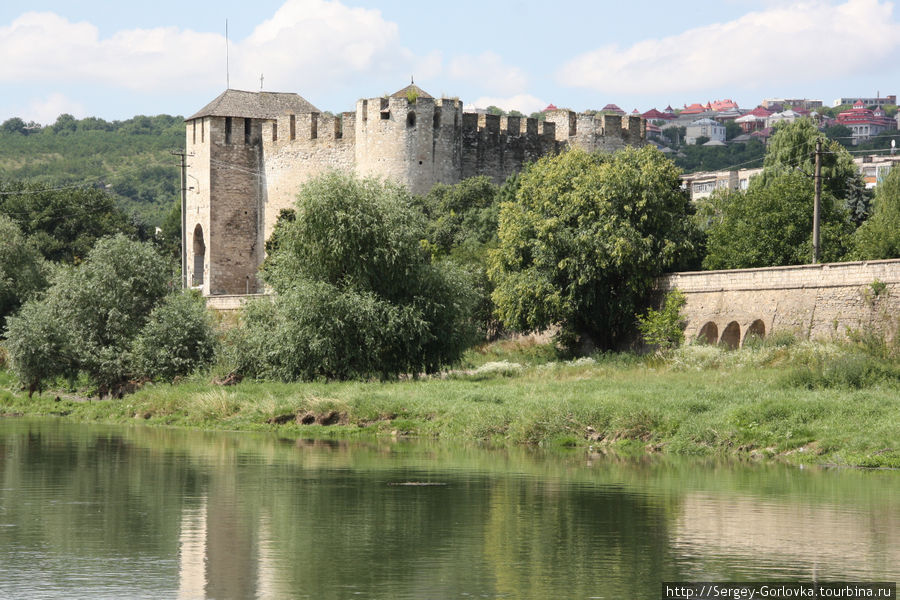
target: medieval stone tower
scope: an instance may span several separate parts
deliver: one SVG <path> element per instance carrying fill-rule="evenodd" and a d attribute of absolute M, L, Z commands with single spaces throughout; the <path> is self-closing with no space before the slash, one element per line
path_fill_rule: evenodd
<path fill-rule="evenodd" d="M 297 94 L 228 90 L 186 120 L 187 192 L 185 210 L 186 264 L 188 285 L 202 288 L 204 295 L 248 294 L 263 291 L 256 272 L 264 257 L 265 244 L 282 209 L 291 208 L 301 183 L 328 170 L 335 169 L 389 178 L 407 185 L 412 193 L 425 194 L 436 183 L 452 184 L 474 175 L 485 175 L 500 183 L 531 161 L 574 145 L 590 150 L 614 150 L 627 145 L 642 145 L 645 138 L 645 123 L 642 118 L 611 115 L 582 115 L 566 110 L 548 111 L 544 120 L 463 112 L 459 99 L 435 98 L 413 84 L 389 96 L 358 100 L 355 112 L 325 114 Z"/>

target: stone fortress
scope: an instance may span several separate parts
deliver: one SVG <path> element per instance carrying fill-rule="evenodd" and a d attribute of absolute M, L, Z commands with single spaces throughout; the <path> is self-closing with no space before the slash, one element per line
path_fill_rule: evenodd
<path fill-rule="evenodd" d="M 253 294 L 263 291 L 257 275 L 267 240 L 282 209 L 292 208 L 301 183 L 331 169 L 389 178 L 406 185 L 415 194 L 425 194 L 436 183 L 452 184 L 476 175 L 486 175 L 498 184 L 536 159 L 575 146 L 591 151 L 612 151 L 628 145 L 639 146 L 645 143 L 646 123 L 641 117 L 604 114 L 580 114 L 562 109 L 544 111 L 545 120 L 463 112 L 462 102 L 454 98 L 435 99 L 413 83 L 392 95 L 358 100 L 355 111 L 331 117 L 295 93 L 251 92 L 228 89 L 186 121 L 186 197 L 184 215 L 187 284 L 202 288 L 205 296 Z"/>

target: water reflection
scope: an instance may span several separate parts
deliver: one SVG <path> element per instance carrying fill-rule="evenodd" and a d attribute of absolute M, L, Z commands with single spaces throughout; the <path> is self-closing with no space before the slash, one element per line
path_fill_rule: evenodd
<path fill-rule="evenodd" d="M 475 596 L 514 598 L 656 597 L 662 580 L 809 578 L 896 579 L 900 555 L 900 497 L 896 473 L 810 470 L 647 458 L 637 462 L 609 456 L 549 456 L 526 448 L 498 451 L 390 441 L 356 444 L 280 440 L 266 436 L 76 426 L 54 421 L 0 421 L 0 597 L 201 598 L 441 598 Z M 391 485 L 399 483 L 439 483 L 443 485 Z"/>

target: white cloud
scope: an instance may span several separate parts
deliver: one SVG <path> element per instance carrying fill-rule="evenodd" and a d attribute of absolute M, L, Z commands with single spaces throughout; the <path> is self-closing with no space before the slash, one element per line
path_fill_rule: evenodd
<path fill-rule="evenodd" d="M 520 94 L 505 98 L 497 97 L 481 97 L 475 100 L 471 105 L 477 108 L 486 108 L 489 106 L 496 106 L 506 111 L 517 110 L 527 115 L 541 110 L 546 107 L 547 103 L 531 95 L 525 94 Z"/>
<path fill-rule="evenodd" d="M 488 51 L 477 56 L 469 55 L 461 55 L 451 60 L 448 67 L 450 77 L 475 83 L 492 93 L 504 95 L 522 93 L 527 84 L 527 76 L 523 70 L 505 64 L 500 56 L 495 53 Z"/>
<path fill-rule="evenodd" d="M 861 72 L 873 73 L 877 67 L 895 59 L 900 48 L 900 25 L 893 17 L 893 4 L 877 0 L 852 0 L 836 5 L 817 0 L 751 12 L 734 21 L 696 28 L 670 37 L 644 40 L 624 49 L 614 45 L 606 46 L 578 56 L 562 67 L 557 76 L 561 83 L 611 93 L 636 94 L 686 92 L 704 89 L 738 88 L 751 89 L 763 84 L 805 83 L 818 82 Z"/>
<path fill-rule="evenodd" d="M 225 36 L 171 27 L 120 31 L 102 39 L 96 26 L 85 22 L 74 23 L 52 12 L 29 12 L 0 29 L 0 83 L 43 82 L 74 82 L 106 85 L 139 91 L 175 92 L 225 86 Z M 440 59 L 434 55 L 417 56 L 399 44 L 396 24 L 384 20 L 379 11 L 348 7 L 336 0 L 287 0 L 271 18 L 262 23 L 244 40 L 231 41 L 231 87 L 258 89 L 260 74 L 265 74 L 266 89 L 291 90 L 319 90 L 343 84 L 362 73 L 428 77 L 440 70 Z"/>
<path fill-rule="evenodd" d="M 46 97 L 31 101 L 28 106 L 13 112 L 26 121 L 35 121 L 45 125 L 54 123 L 60 114 L 67 113 L 72 115 L 76 118 L 85 118 L 87 111 L 83 105 L 59 93 L 52 93 Z"/>

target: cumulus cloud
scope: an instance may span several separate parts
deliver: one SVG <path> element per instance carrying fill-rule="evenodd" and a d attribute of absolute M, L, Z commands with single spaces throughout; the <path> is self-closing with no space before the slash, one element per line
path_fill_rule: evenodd
<path fill-rule="evenodd" d="M 48 81 L 94 83 L 141 91 L 177 92 L 207 87 L 221 87 L 224 82 L 225 36 L 172 27 L 124 30 L 102 39 L 97 27 L 87 22 L 72 22 L 54 13 L 30 11 L 0 29 L 0 83 Z M 231 86 L 258 90 L 260 74 L 264 74 L 268 89 L 324 89 L 345 83 L 361 73 L 374 74 L 415 73 L 424 79 L 440 70 L 440 59 L 434 55 L 417 56 L 399 44 L 397 25 L 384 20 L 379 11 L 348 7 L 336 0 L 287 0 L 271 18 L 261 23 L 245 40 L 233 40 L 230 46 Z"/>
<path fill-rule="evenodd" d="M 463 55 L 453 58 L 448 64 L 448 72 L 451 78 L 476 83 L 491 93 L 503 95 L 522 93 L 527 84 L 527 76 L 523 70 L 505 64 L 502 58 L 496 53 L 488 51 L 477 56 L 469 55 Z"/>
<path fill-rule="evenodd" d="M 547 103 L 531 95 L 525 94 L 521 94 L 508 97 L 481 97 L 475 100 L 471 106 L 475 108 L 486 108 L 489 106 L 496 106 L 506 111 L 516 110 L 527 115 L 541 110 L 546 107 Z"/>
<path fill-rule="evenodd" d="M 625 48 L 608 45 L 578 56 L 563 66 L 557 76 L 561 83 L 605 92 L 634 94 L 683 92 L 726 87 L 750 89 L 760 84 L 817 82 L 864 71 L 868 72 L 895 59 L 900 48 L 900 26 L 893 16 L 893 4 L 878 0 L 849 0 L 836 6 L 819 0 L 772 7 L 749 13 L 733 21 L 696 28 L 670 37 L 644 40 Z"/>
<path fill-rule="evenodd" d="M 82 118 L 86 116 L 86 109 L 81 103 L 74 101 L 62 94 L 58 93 L 53 93 L 45 97 L 33 100 L 27 106 L 16 112 L 19 115 L 26 121 L 34 121 L 45 125 L 54 123 L 60 114 L 67 113 L 72 115 L 76 118 Z"/>

